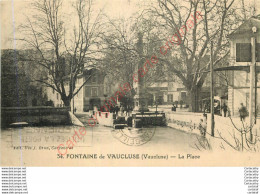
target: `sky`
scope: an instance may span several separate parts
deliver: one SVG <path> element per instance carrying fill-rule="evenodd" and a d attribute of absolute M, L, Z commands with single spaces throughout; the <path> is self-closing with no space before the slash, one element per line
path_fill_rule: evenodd
<path fill-rule="evenodd" d="M 0 11 L 1 19 L 0 17 L 1 27 L 1 41 L 0 48 L 3 49 L 9 48 L 12 49 L 16 48 L 19 49 L 22 47 L 19 41 L 13 41 L 19 36 L 19 32 L 17 28 L 20 24 L 24 23 L 25 19 L 26 19 L 26 15 L 30 16 L 33 12 L 32 8 L 30 7 L 30 3 L 34 0 L 0 0 Z M 134 12 L 138 11 L 139 7 L 138 8 L 138 3 L 143 2 L 150 2 L 153 0 L 96 0 L 95 2 L 96 8 L 104 8 L 105 14 L 111 18 L 125 17 L 126 18 L 130 17 Z M 69 3 L 76 0 L 64 0 L 65 4 L 65 9 L 72 10 Z M 259 3 L 257 7 L 260 7 L 260 0 L 246 0 L 245 3 L 251 2 L 255 1 Z M 67 11 L 67 17 L 71 19 L 70 11 Z M 240 0 L 235 1 L 237 2 L 237 4 Z"/>
<path fill-rule="evenodd" d="M 0 18 L 1 26 L 1 49 L 5 49 L 9 48 L 12 49 L 16 48 L 20 48 L 21 46 L 18 41 L 12 41 L 19 36 L 19 32 L 16 28 L 26 20 L 26 16 L 30 16 L 33 12 L 30 6 L 31 0 L 0 0 L 1 20 Z M 139 0 L 96 0 L 95 5 L 98 9 L 100 8 L 104 8 L 104 12 L 111 18 L 119 17 L 123 16 L 127 18 L 129 17 L 137 10 L 136 3 Z M 70 4 L 71 0 L 64 0 L 66 7 L 71 9 Z"/>

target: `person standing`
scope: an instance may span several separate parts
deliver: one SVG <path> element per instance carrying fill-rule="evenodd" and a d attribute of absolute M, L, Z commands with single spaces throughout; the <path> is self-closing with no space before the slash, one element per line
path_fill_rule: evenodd
<path fill-rule="evenodd" d="M 198 127 L 200 131 L 201 136 L 204 137 L 206 136 L 206 128 L 207 128 L 203 119 L 200 119 L 200 122 Z"/>
<path fill-rule="evenodd" d="M 175 104 L 173 104 L 172 111 L 176 112 L 176 108 Z"/>
<path fill-rule="evenodd" d="M 121 105 L 120 109 L 121 115 L 122 116 L 124 116 L 124 107 Z"/>
<path fill-rule="evenodd" d="M 224 117 L 226 117 L 226 115 L 228 108 L 226 104 L 224 103 L 222 107 L 224 113 Z"/>
<path fill-rule="evenodd" d="M 119 109 L 118 105 L 116 105 L 115 110 L 116 116 L 118 116 Z"/>
<path fill-rule="evenodd" d="M 247 108 L 242 104 L 244 103 L 241 103 L 241 106 L 239 110 L 239 113 L 241 121 L 244 121 L 247 116 L 248 116 L 248 112 Z"/>

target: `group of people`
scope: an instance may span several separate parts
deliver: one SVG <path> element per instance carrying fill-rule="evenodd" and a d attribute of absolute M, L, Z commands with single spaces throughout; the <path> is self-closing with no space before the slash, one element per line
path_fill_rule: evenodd
<path fill-rule="evenodd" d="M 115 106 L 111 106 L 110 108 L 110 112 L 116 114 L 114 115 L 118 116 L 120 112 L 121 117 L 122 116 L 126 115 L 130 110 L 131 109 L 126 108 L 122 105 L 117 105 Z M 241 102 L 241 107 L 239 109 L 239 114 L 241 121 L 246 119 L 245 118 L 248 116 L 248 111 L 246 107 Z M 225 104 L 227 103 L 222 103 L 224 104 L 220 107 L 222 108 L 218 107 L 223 111 L 223 116 L 226 117 L 229 115 L 229 110 L 227 105 Z M 175 104 L 173 104 L 172 109 L 172 111 L 176 112 L 176 108 L 177 108 Z M 205 103 L 204 110 L 204 114 L 205 114 L 207 110 L 208 112 L 207 108 Z M 214 113 L 215 111 L 215 110 L 219 105 L 216 107 L 214 107 Z M 103 109 L 102 111 L 104 111 Z"/>
<path fill-rule="evenodd" d="M 123 115 L 128 113 L 129 111 L 129 109 L 124 107 L 125 106 L 121 105 L 119 107 L 118 103 L 117 105 L 113 106 L 110 107 L 109 112 L 112 113 L 114 113 L 116 116 L 120 115 L 118 116 L 123 116 Z M 104 107 L 103 109 L 105 109 L 100 111 L 106 112 L 107 111 Z"/>
<path fill-rule="evenodd" d="M 225 102 L 221 107 L 220 104 L 218 104 L 215 106 L 214 107 L 214 114 L 221 115 L 222 115 L 222 110 L 223 112 L 223 116 L 226 117 L 228 116 L 228 107 Z M 208 103 L 209 104 L 204 104 L 204 115 L 206 112 L 210 112 L 210 104 Z"/>
<path fill-rule="evenodd" d="M 241 121 L 244 121 L 247 116 L 248 116 L 248 112 L 247 108 L 242 104 L 244 103 L 241 103 L 240 106 L 239 110 L 238 110 Z M 222 107 L 221 108 L 223 111 L 224 115 L 223 115 L 224 117 L 228 116 L 227 114 L 229 110 L 228 111 L 228 106 L 224 103 Z"/>
<path fill-rule="evenodd" d="M 248 115 L 248 111 L 246 107 L 245 107 L 243 103 L 240 103 L 240 107 L 239 110 L 238 110 L 241 121 L 244 121 L 245 119 Z M 227 107 L 226 103 L 224 103 L 221 108 L 222 111 L 223 109 L 223 116 L 226 117 L 228 116 L 229 112 L 228 105 Z M 204 112 L 205 114 L 205 110 L 204 108 Z M 215 106 L 214 109 L 216 108 Z"/>

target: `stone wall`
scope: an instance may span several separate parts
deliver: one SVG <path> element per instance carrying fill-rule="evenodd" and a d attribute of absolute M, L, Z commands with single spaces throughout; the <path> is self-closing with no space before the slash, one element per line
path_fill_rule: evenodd
<path fill-rule="evenodd" d="M 61 108 L 55 107 L 2 107 L 1 112 L 1 127 L 6 127 L 11 124 L 14 123 L 21 122 L 25 122 L 29 124 L 30 125 L 49 125 L 60 124 L 62 125 L 71 124 L 71 121 L 68 112 L 71 109 L 68 107 L 59 107 Z"/>

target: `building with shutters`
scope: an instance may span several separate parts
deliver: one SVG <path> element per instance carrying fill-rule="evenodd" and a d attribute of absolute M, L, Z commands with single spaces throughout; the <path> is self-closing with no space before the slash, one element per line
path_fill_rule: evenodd
<path fill-rule="evenodd" d="M 81 87 L 83 83 L 87 80 L 87 81 L 71 102 L 71 106 L 73 106 L 75 111 L 78 112 L 86 112 L 90 110 L 93 110 L 94 106 L 99 107 L 103 104 L 105 99 L 104 90 L 104 82 L 105 74 L 99 70 L 94 68 L 86 68 L 84 72 L 78 76 L 78 78 L 76 81 L 76 86 L 75 91 Z M 53 101 L 55 107 L 60 107 L 64 106 L 64 104 L 60 96 L 56 91 L 51 88 L 48 88 L 48 99 Z M 66 85 L 65 88 L 68 92 L 68 85 Z"/>
<path fill-rule="evenodd" d="M 254 83 L 254 87 L 252 102 L 256 107 L 260 108 L 260 84 L 259 82 L 260 78 L 259 73 L 257 69 L 255 74 L 250 75 L 250 66 L 252 66 L 254 59 L 256 62 L 255 68 L 259 68 L 260 64 L 260 16 L 251 18 L 238 27 L 234 32 L 229 35 L 230 43 L 230 62 L 229 66 L 233 66 L 233 70 L 230 68 L 231 71 L 229 71 L 230 75 L 228 93 L 228 105 L 231 115 L 237 115 L 240 113 L 238 111 L 242 103 L 249 111 L 250 99 L 250 85 L 252 78 Z M 251 58 L 253 57 L 253 48 L 255 48 L 255 59 Z M 255 39 L 254 47 L 251 46 L 253 45 L 252 40 Z"/>

